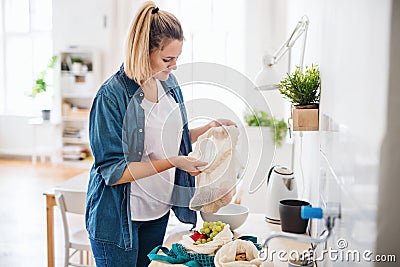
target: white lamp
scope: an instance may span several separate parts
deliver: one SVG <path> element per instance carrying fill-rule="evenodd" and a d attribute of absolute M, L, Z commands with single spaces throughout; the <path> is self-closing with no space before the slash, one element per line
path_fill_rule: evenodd
<path fill-rule="evenodd" d="M 279 74 L 274 67 L 284 55 L 288 52 L 289 57 L 288 60 L 288 73 L 290 73 L 291 63 L 291 50 L 294 45 L 299 38 L 304 34 L 303 42 L 303 46 L 300 55 L 300 62 L 299 66 L 301 71 L 303 68 L 304 58 L 309 20 L 305 14 L 296 25 L 293 31 L 289 37 L 273 55 L 263 55 L 263 66 L 256 76 L 255 82 L 258 90 L 275 90 L 279 88 L 278 83 L 282 77 Z"/>
<path fill-rule="evenodd" d="M 303 42 L 303 46 L 300 55 L 300 65 L 299 63 L 300 70 L 303 70 L 304 57 L 306 44 L 308 26 L 309 22 L 308 18 L 305 14 L 296 25 L 293 31 L 289 37 L 273 55 L 263 55 L 263 66 L 256 76 L 255 82 L 256 86 L 256 90 L 268 91 L 275 90 L 279 89 L 279 82 L 282 78 L 282 75 L 277 71 L 275 66 L 284 55 L 288 52 L 288 73 L 290 73 L 291 63 L 291 50 L 294 45 L 299 38 L 304 34 Z M 265 177 L 262 177 L 263 180 L 256 179 L 251 181 L 249 189 L 249 193 L 253 193 L 257 191 L 261 186 L 265 179 Z M 291 165 L 292 171 L 294 168 L 294 152 L 295 146 L 293 141 L 292 149 L 291 154 Z"/>

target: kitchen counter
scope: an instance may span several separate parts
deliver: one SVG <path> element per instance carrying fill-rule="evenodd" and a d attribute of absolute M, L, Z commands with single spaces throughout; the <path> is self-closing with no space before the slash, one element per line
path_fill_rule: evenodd
<path fill-rule="evenodd" d="M 260 243 L 274 231 L 281 231 L 280 226 L 266 222 L 265 219 L 264 214 L 256 213 L 250 213 L 245 223 L 234 231 L 234 237 L 236 238 L 240 236 L 249 235 L 258 237 L 257 242 Z M 272 251 L 277 251 L 273 255 L 273 262 L 275 267 L 284 267 L 288 266 L 287 260 L 290 255 L 294 255 L 295 252 L 291 252 L 295 250 L 300 253 L 310 247 L 310 244 L 308 244 L 291 240 L 281 239 L 272 239 L 269 244 L 269 255 L 271 256 Z M 164 246 L 171 248 L 172 243 L 177 243 L 185 234 L 189 234 L 188 226 L 180 223 L 178 221 L 173 215 L 171 215 L 164 242 Z M 149 265 L 152 267 L 165 266 L 185 266 L 183 265 L 171 265 L 160 262 L 153 262 Z M 200 229 L 203 222 L 199 214 L 198 226 L 195 229 Z"/>

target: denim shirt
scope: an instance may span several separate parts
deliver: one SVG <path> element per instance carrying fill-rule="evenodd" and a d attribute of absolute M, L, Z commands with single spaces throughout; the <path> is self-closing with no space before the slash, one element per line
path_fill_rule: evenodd
<path fill-rule="evenodd" d="M 122 65 L 119 71 L 102 84 L 93 102 L 90 113 L 89 128 L 90 145 L 94 156 L 94 163 L 91 169 L 86 202 L 86 226 L 90 238 L 95 240 L 114 244 L 126 250 L 132 249 L 132 241 L 130 203 L 130 183 L 127 183 L 111 186 L 120 179 L 129 162 L 140 162 L 144 148 L 145 122 L 144 111 L 140 105 L 144 97 L 143 91 L 136 82 L 126 76 Z M 181 222 L 196 225 L 197 219 L 197 213 L 188 208 L 190 200 L 194 194 L 195 182 L 193 177 L 183 170 L 176 168 L 175 177 L 175 184 L 172 199 L 174 213 Z M 172 95 L 175 100 L 179 105 L 184 126 L 182 136 L 182 141 L 180 146 L 179 155 L 188 155 L 192 148 L 186 112 L 181 91 L 175 77 L 171 73 L 167 81 L 161 82 L 166 92 Z"/>

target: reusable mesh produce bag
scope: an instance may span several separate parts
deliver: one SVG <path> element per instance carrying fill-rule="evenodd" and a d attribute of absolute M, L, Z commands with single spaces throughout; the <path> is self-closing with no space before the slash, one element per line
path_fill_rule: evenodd
<path fill-rule="evenodd" d="M 233 241 L 233 235 L 230 229 L 230 225 L 226 224 L 222 231 L 217 234 L 213 239 L 213 240 L 205 243 L 199 244 L 195 244 L 193 240 L 190 236 L 191 235 L 184 235 L 182 239 L 179 243 L 182 244 L 189 253 L 201 254 L 214 255 L 216 251 L 226 244 Z"/>
<path fill-rule="evenodd" d="M 199 169 L 203 172 L 196 177 L 196 190 L 194 195 L 190 202 L 190 209 L 210 213 L 215 213 L 222 207 L 230 203 L 236 191 L 236 183 L 238 174 L 243 167 L 237 155 L 236 148 L 239 135 L 239 131 L 237 127 L 233 126 L 222 126 L 220 127 L 214 127 L 210 129 L 198 138 L 196 148 L 188 155 L 210 163 L 206 166 Z"/>
<path fill-rule="evenodd" d="M 149 259 L 152 260 L 166 262 L 172 264 L 183 264 L 187 266 L 196 267 L 215 267 L 214 262 L 214 256 L 206 255 L 207 254 L 188 253 L 185 248 L 182 244 L 177 243 L 172 245 L 171 249 L 169 250 L 165 247 L 159 246 L 153 249 L 148 255 Z M 165 255 L 159 254 L 160 249 Z"/>
<path fill-rule="evenodd" d="M 173 264 L 181 264 L 192 267 L 215 267 L 218 259 L 218 261 L 221 260 L 220 254 L 217 259 L 218 251 L 215 256 L 213 255 L 198 253 L 196 253 L 190 249 L 186 248 L 184 244 L 178 243 L 172 244 L 170 251 L 168 248 L 160 246 L 155 247 L 148 255 L 149 259 L 152 261 L 159 261 L 168 263 Z M 248 237 L 239 237 L 239 239 L 252 241 L 258 250 L 261 250 L 261 245 L 256 243 L 256 237 L 251 237 L 251 239 Z M 225 244 L 221 249 L 225 246 L 230 244 L 232 241 Z"/>
<path fill-rule="evenodd" d="M 261 266 L 262 263 L 259 258 L 258 250 L 256 246 L 253 242 L 249 241 L 241 240 L 235 240 L 227 244 L 222 247 L 216 254 L 214 260 L 215 266 L 220 267 L 254 267 Z M 238 253 L 244 253 L 246 260 L 240 260 L 234 259 Z"/>

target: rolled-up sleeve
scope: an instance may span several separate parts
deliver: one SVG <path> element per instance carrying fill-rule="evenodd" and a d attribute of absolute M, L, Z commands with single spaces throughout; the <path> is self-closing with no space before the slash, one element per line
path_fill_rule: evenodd
<path fill-rule="evenodd" d="M 102 177 L 105 181 L 106 185 L 112 185 L 120 179 L 127 166 L 123 152 L 122 139 L 123 117 L 124 115 L 118 107 L 118 103 L 106 95 L 100 90 L 93 102 L 90 113 L 89 128 L 89 133 L 90 143 L 94 159 L 94 166 L 96 170 Z"/>

